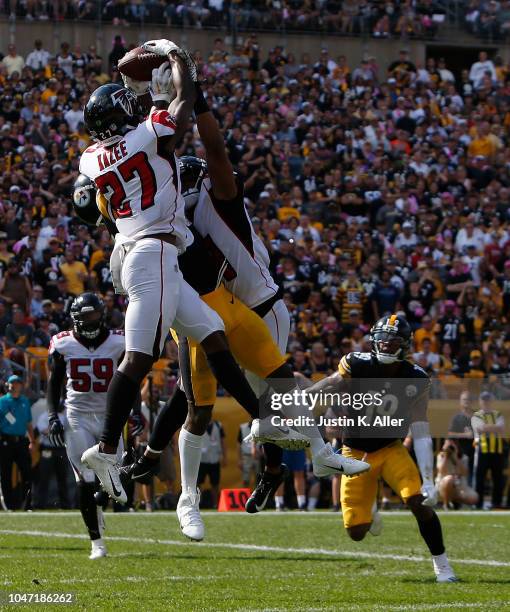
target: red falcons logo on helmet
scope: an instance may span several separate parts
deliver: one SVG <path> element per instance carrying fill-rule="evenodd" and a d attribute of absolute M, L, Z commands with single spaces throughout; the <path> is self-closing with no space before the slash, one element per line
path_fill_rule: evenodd
<path fill-rule="evenodd" d="M 114 105 L 118 105 L 123 109 L 125 113 L 131 116 L 136 114 L 136 98 L 126 89 L 121 89 L 111 94 L 111 98 Z"/>

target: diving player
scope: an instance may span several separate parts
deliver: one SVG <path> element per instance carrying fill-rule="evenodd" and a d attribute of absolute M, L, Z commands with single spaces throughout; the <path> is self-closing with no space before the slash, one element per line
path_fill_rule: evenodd
<path fill-rule="evenodd" d="M 106 412 L 106 397 L 109 384 L 125 351 L 125 339 L 123 331 L 108 329 L 105 324 L 105 305 L 95 293 L 84 293 L 73 301 L 70 311 L 73 324 L 73 331 L 62 331 L 52 337 L 49 349 L 49 372 L 47 399 L 49 418 L 49 439 L 57 446 L 66 446 L 66 451 L 74 473 L 78 489 L 80 510 L 91 540 L 90 560 L 106 556 L 107 552 L 102 535 L 104 524 L 102 511 L 96 504 L 94 497 L 96 487 L 94 472 L 81 461 L 81 456 L 86 449 L 99 441 Z M 68 427 L 65 432 L 58 416 L 58 408 L 61 398 L 64 380 L 66 380 L 66 391 L 65 404 Z M 122 453 L 122 439 L 120 439 L 117 454 L 119 460 Z"/>
<path fill-rule="evenodd" d="M 337 372 L 308 388 L 308 394 L 345 391 L 370 393 L 372 399 L 378 391 L 383 399 L 370 404 L 361 412 L 350 407 L 345 416 L 353 419 L 353 424 L 345 422 L 342 453 L 348 457 L 362 458 L 371 464 L 371 470 L 354 478 L 343 478 L 341 484 L 341 502 L 344 524 L 350 537 L 356 541 L 362 540 L 368 532 L 375 536 L 381 534 L 382 522 L 376 506 L 377 484 L 381 477 L 405 502 L 415 517 L 420 532 L 431 553 L 437 582 L 453 582 L 457 580 L 446 555 L 440 521 L 434 509 L 438 496 L 433 479 L 433 448 L 427 416 L 429 377 L 420 367 L 411 363 L 407 358 L 412 339 L 411 327 L 403 316 L 393 314 L 377 320 L 370 333 L 372 348 L 370 353 L 353 352 L 341 358 Z M 412 434 L 415 452 L 422 479 L 415 464 L 401 440 L 409 428 Z M 359 416 L 368 418 L 359 422 Z"/>

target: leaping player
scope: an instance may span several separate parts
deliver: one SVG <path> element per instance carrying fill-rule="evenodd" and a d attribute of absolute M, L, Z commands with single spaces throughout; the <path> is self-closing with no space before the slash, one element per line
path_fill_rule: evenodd
<path fill-rule="evenodd" d="M 197 82 L 197 99 L 195 110 L 199 132 L 207 153 L 207 163 L 197 158 L 181 159 L 181 180 L 189 216 L 205 241 L 213 259 L 223 265 L 223 276 L 228 280 L 227 287 L 266 321 L 277 344 L 285 353 L 289 326 L 289 317 L 277 287 L 268 271 L 269 255 L 254 231 L 244 206 L 243 188 L 234 175 L 217 122 L 209 109 Z M 181 527 L 186 536 L 189 527 L 194 539 L 202 539 L 203 527 L 198 511 L 197 477 L 201 443 L 214 401 L 216 388 L 196 354 L 191 360 L 190 387 L 197 390 L 203 387 L 214 390 L 206 397 L 188 397 L 190 411 L 180 435 L 180 443 L 183 489 L 178 508 Z M 346 464 L 344 458 L 334 454 L 330 446 L 324 443 L 316 427 L 308 426 L 303 432 L 310 440 L 316 471 L 320 476 L 335 471 L 353 474 L 370 468 L 366 463 Z M 282 481 L 281 451 L 269 448 L 267 471 L 246 507 L 249 511 L 256 512 L 264 508 L 266 501 Z M 158 418 L 146 458 L 130 473 L 134 477 L 145 474 L 157 439 L 161 445 L 160 428 L 164 420 Z M 284 384 L 285 391 L 295 388 L 291 369 L 284 364 L 269 377 L 273 386 Z M 269 441 L 257 419 L 254 428 L 254 436 L 257 440 Z M 244 351 L 246 358 L 253 348 L 253 344 L 245 343 Z M 176 430 L 170 427 L 167 419 L 167 432 L 171 435 Z M 196 350 L 196 344 L 191 343 L 191 351 Z"/>
<path fill-rule="evenodd" d="M 174 149 L 187 127 L 195 98 L 195 87 L 178 47 L 168 40 L 146 42 L 146 48 L 167 57 L 170 69 L 164 63 L 153 78 L 154 100 L 163 100 L 166 109 L 152 111 L 144 121 L 136 96 L 130 90 L 115 84 L 104 85 L 93 92 L 85 108 L 85 123 L 96 143 L 84 152 L 80 161 L 80 171 L 94 182 L 103 196 L 105 207 L 104 216 L 114 219 L 118 233 L 112 259 L 112 274 L 118 290 L 127 294 L 129 299 L 125 322 L 126 346 L 125 357 L 113 377 L 107 393 L 106 416 L 100 442 L 85 452 L 81 460 L 96 473 L 108 494 L 117 501 L 126 502 L 116 457 L 118 440 L 142 381 L 160 355 L 168 329 L 172 326 L 183 336 L 192 338 L 202 346 L 212 371 L 221 383 L 255 419 L 260 415 L 258 401 L 228 348 L 221 319 L 184 280 L 176 259 L 191 238 L 187 228 Z M 169 103 L 171 81 L 176 93 L 175 98 Z"/>

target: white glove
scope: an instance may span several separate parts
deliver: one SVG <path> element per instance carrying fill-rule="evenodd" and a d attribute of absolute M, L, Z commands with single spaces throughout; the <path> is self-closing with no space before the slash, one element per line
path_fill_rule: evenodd
<path fill-rule="evenodd" d="M 421 493 L 425 498 L 421 505 L 435 507 L 438 501 L 438 492 L 435 486 L 432 482 L 424 482 L 421 488 Z"/>
<path fill-rule="evenodd" d="M 141 96 L 148 93 L 150 87 L 151 81 L 138 81 L 128 76 L 121 73 L 124 86 L 134 92 L 137 96 Z"/>
<path fill-rule="evenodd" d="M 150 88 L 153 101 L 163 100 L 169 103 L 171 99 L 171 90 L 172 84 L 171 71 L 169 67 L 169 62 L 165 62 L 156 69 L 153 69 L 152 74 L 152 79 Z"/>
<path fill-rule="evenodd" d="M 158 55 L 168 56 L 169 53 L 173 51 L 178 52 L 182 50 L 174 43 L 166 39 L 160 39 L 156 40 L 152 40 L 145 42 L 142 46 L 146 51 L 154 53 Z"/>

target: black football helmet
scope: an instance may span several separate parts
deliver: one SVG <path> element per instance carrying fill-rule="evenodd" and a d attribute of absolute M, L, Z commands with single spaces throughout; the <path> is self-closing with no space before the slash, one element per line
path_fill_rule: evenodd
<path fill-rule="evenodd" d="M 73 208 L 78 217 L 87 224 L 97 226 L 101 221 L 101 215 L 96 203 L 96 197 L 97 189 L 93 181 L 84 174 L 80 174 L 74 184 L 73 199 Z"/>
<path fill-rule="evenodd" d="M 143 113 L 136 95 L 130 90 L 118 84 L 110 83 L 99 87 L 91 94 L 84 111 L 85 124 L 93 139 L 104 144 L 111 144 L 117 141 L 128 131 L 135 128 L 143 118 Z"/>
<path fill-rule="evenodd" d="M 389 364 L 404 360 L 410 349 L 413 334 L 410 326 L 404 316 L 393 314 L 381 318 L 374 324 L 370 331 L 370 338 L 372 345 L 372 353 L 381 364 Z"/>
<path fill-rule="evenodd" d="M 192 156 L 183 156 L 179 158 L 179 168 L 181 184 L 181 192 L 185 201 L 185 208 L 189 209 L 197 204 L 202 182 L 207 173 L 207 164 L 204 159 Z"/>
<path fill-rule="evenodd" d="M 73 324 L 74 333 L 88 340 L 92 340 L 98 337 L 106 328 L 105 322 L 106 316 L 104 301 L 97 295 L 91 292 L 85 292 L 74 299 L 71 306 L 70 313 Z"/>

